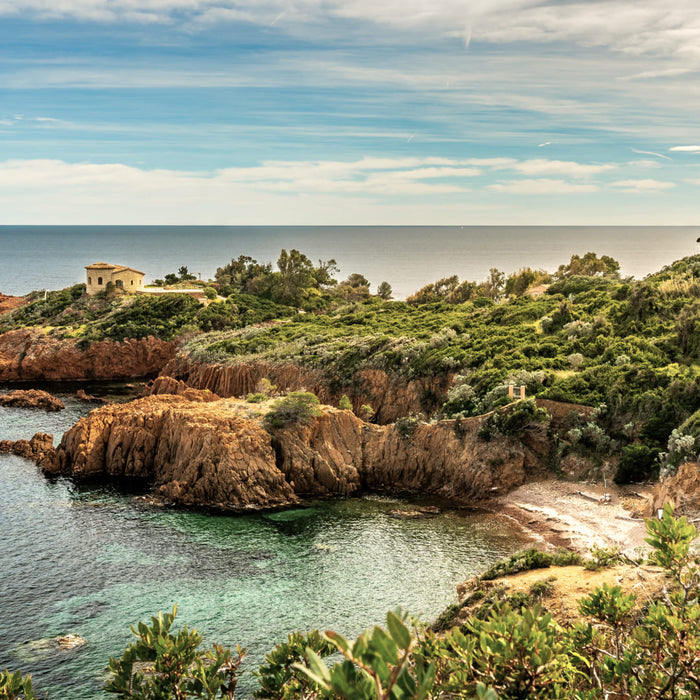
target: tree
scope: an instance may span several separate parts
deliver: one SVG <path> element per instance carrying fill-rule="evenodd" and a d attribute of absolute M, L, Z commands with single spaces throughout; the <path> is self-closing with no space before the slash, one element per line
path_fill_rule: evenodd
<path fill-rule="evenodd" d="M 619 270 L 619 263 L 610 256 L 604 255 L 599 258 L 595 252 L 588 252 L 582 257 L 576 254 L 572 255 L 570 262 L 566 265 L 560 265 L 555 275 L 556 279 L 563 279 L 567 277 L 578 275 L 585 276 L 607 276 L 614 277 L 618 276 Z"/>
<path fill-rule="evenodd" d="M 187 281 L 196 279 L 195 275 L 190 274 L 187 266 L 181 266 L 178 270 L 178 276 L 181 281 Z"/>
<path fill-rule="evenodd" d="M 384 300 L 390 300 L 392 297 L 392 287 L 388 282 L 384 281 L 379 284 L 377 291 L 377 296 Z"/>

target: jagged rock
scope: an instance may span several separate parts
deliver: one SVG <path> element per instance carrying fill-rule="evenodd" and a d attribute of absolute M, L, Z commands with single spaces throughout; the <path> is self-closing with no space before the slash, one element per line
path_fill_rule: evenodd
<path fill-rule="evenodd" d="M 163 368 L 161 375 L 182 381 L 192 388 L 207 389 L 221 397 L 243 397 L 255 391 L 261 379 L 266 378 L 281 391 L 309 391 L 317 395 L 322 403 L 336 406 L 344 393 L 351 400 L 354 412 L 359 416 L 362 404 L 369 404 L 375 412 L 373 420 L 381 424 L 386 424 L 411 413 L 429 412 L 437 409 L 446 399 L 447 392 L 452 382 L 452 373 L 439 377 L 423 377 L 410 380 L 400 374 L 374 369 L 367 369 L 357 372 L 347 384 L 341 387 L 334 386 L 322 371 L 291 364 L 274 364 L 265 362 L 245 363 L 231 365 L 201 364 L 190 361 L 185 355 L 178 355 Z"/>
<path fill-rule="evenodd" d="M 63 410 L 65 406 L 61 400 L 42 390 L 16 390 L 4 394 L 0 394 L 0 406 L 7 406 L 27 408 L 37 408 L 46 410 L 51 412 Z"/>
<path fill-rule="evenodd" d="M 103 398 L 88 394 L 82 389 L 78 389 L 75 395 L 78 400 L 89 403 L 108 403 L 108 400 Z"/>
<path fill-rule="evenodd" d="M 129 379 L 157 374 L 175 354 L 176 342 L 150 337 L 138 340 L 132 339 L 121 342 L 106 340 L 93 343 L 84 348 L 74 339 L 60 339 L 29 328 L 0 334 L 0 381 L 43 380 Z"/>
<path fill-rule="evenodd" d="M 0 314 L 4 314 L 6 312 L 19 307 L 26 303 L 26 300 L 22 297 L 11 296 L 0 293 Z"/>
<path fill-rule="evenodd" d="M 653 517 L 657 515 L 657 511 L 663 508 L 666 503 L 673 504 L 676 515 L 684 515 L 696 517 L 700 515 L 700 464 L 696 462 L 687 462 L 679 467 L 675 475 L 665 478 L 655 486 L 644 513 L 645 517 Z"/>
<path fill-rule="evenodd" d="M 251 412 L 247 402 L 227 398 L 208 402 L 190 400 L 184 395 L 163 394 L 98 408 L 82 419 L 64 435 L 57 452 L 59 460 L 43 469 L 47 473 L 64 473 L 79 477 L 110 476 L 119 479 L 137 477 L 154 483 L 154 496 L 185 505 L 205 505 L 220 508 L 269 508 L 296 504 L 302 496 L 352 495 L 364 489 L 400 490 L 427 493 L 463 503 L 486 497 L 496 487 L 505 491 L 524 482 L 530 465 L 539 461 L 530 448 L 514 438 L 495 438 L 486 443 L 476 437 L 484 420 L 477 418 L 462 420 L 458 432 L 453 421 L 419 426 L 410 438 L 402 437 L 393 425 L 379 426 L 365 423 L 350 412 L 324 407 L 322 414 L 305 425 L 293 425 L 270 434 L 263 426 L 262 416 Z M 262 413 L 268 408 L 258 405 Z"/>
<path fill-rule="evenodd" d="M 190 400 L 195 401 L 209 402 L 218 400 L 220 397 L 208 389 L 196 389 L 191 387 L 182 380 L 177 380 L 171 377 L 161 375 L 151 382 L 144 390 L 143 396 L 168 394 L 177 395 L 181 395 Z"/>
<path fill-rule="evenodd" d="M 54 473 L 58 468 L 58 459 L 57 454 L 53 446 L 53 434 L 37 433 L 28 441 L 22 439 L 15 441 L 6 440 L 0 441 L 0 453 L 10 453 L 34 461 L 46 473 Z"/>

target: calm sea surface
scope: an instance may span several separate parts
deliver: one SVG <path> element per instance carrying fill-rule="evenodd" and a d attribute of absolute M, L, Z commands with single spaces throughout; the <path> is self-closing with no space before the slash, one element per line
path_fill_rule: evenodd
<path fill-rule="evenodd" d="M 218 516 L 186 511 L 153 509 L 134 502 L 133 497 L 106 487 L 83 487 L 64 479 L 46 480 L 30 461 L 0 454 L 0 667 L 31 672 L 39 689 L 57 700 L 84 700 L 106 697 L 101 690 L 107 658 L 120 654 L 129 641 L 129 625 L 178 603 L 179 619 L 205 633 L 205 643 L 241 644 L 249 649 L 248 669 L 256 668 L 267 651 L 294 629 L 333 628 L 351 636 L 383 620 L 387 610 L 400 606 L 430 621 L 455 598 L 455 584 L 524 545 L 524 539 L 503 520 L 493 516 L 455 510 L 422 520 L 401 520 L 387 514 L 402 503 L 393 498 L 375 497 L 314 503 L 312 507 L 262 515 Z M 66 410 L 56 414 L 0 407 L 0 439 L 19 439 L 43 430 L 59 437 L 87 408 L 65 395 Z M 87 638 L 88 646 L 68 652 L 48 650 L 33 642 L 70 632 Z M 253 679 L 244 680 L 241 697 L 250 697 Z"/>
<path fill-rule="evenodd" d="M 173 272 L 183 265 L 203 279 L 213 278 L 216 268 L 243 253 L 264 262 L 275 262 L 282 248 L 301 250 L 313 260 L 334 258 L 339 264 L 342 279 L 352 272 L 363 273 L 375 287 L 384 279 L 392 285 L 395 298 L 402 298 L 440 277 L 456 274 L 462 279 L 482 281 L 492 266 L 509 273 L 525 266 L 553 271 L 575 253 L 582 254 L 588 251 L 610 255 L 620 262 L 622 274 L 642 277 L 679 258 L 698 252 L 699 227 L 266 227 L 180 227 L 96 226 L 80 227 L 50 226 L 30 227 L 0 226 L 0 293 L 21 295 L 35 289 L 56 289 L 85 281 L 84 266 L 100 261 L 128 265 L 146 273 L 147 282 Z"/>

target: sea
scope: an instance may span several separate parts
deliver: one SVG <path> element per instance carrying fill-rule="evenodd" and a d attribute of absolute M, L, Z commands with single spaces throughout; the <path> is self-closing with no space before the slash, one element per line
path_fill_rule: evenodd
<path fill-rule="evenodd" d="M 102 700 L 108 657 L 120 655 L 130 640 L 129 626 L 178 604 L 178 622 L 199 629 L 206 644 L 243 645 L 248 651 L 238 697 L 250 698 L 256 682 L 250 672 L 262 662 L 265 653 L 294 630 L 333 629 L 351 637 L 384 620 L 387 611 L 399 607 L 428 622 L 456 599 L 455 585 L 529 542 L 507 519 L 475 510 L 443 507 L 439 515 L 418 519 L 396 518 L 394 511 L 415 503 L 385 494 L 315 502 L 281 512 L 224 515 L 192 510 L 153 508 L 111 484 L 85 484 L 62 478 L 46 479 L 32 462 L 0 454 L 0 667 L 32 673 L 38 691 L 58 700 Z M 84 266 L 99 261 L 128 265 L 145 272 L 147 282 L 184 266 L 203 279 L 212 278 L 217 267 L 242 254 L 274 263 L 281 249 L 297 248 L 314 261 L 336 259 L 341 277 L 360 271 L 375 285 L 387 280 L 400 299 L 433 280 L 456 273 L 461 279 L 483 280 L 492 266 L 509 273 L 526 266 L 552 271 L 576 253 L 591 251 L 618 259 L 623 275 L 641 277 L 697 250 L 697 228 L 357 227 L 28 227 L 0 226 L 0 293 L 20 295 L 36 289 L 58 289 L 84 280 Z M 67 409 L 58 413 L 0 407 L 0 440 L 28 438 L 37 432 L 53 433 L 55 441 L 92 407 L 74 399 L 76 385 L 57 385 L 49 388 L 65 402 Z M 48 640 L 64 634 L 80 634 L 88 643 L 70 651 L 56 650 Z M 124 401 L 126 388 L 118 385 L 86 385 L 86 391 Z"/>
<path fill-rule="evenodd" d="M 494 267 L 508 274 L 525 267 L 553 272 L 560 264 L 568 262 L 573 254 L 582 255 L 588 251 L 611 256 L 620 262 L 622 276 L 642 277 L 682 257 L 700 252 L 700 227 L 533 227 L 511 226 L 392 227 L 312 226 L 307 227 L 159 226 L 0 226 L 0 293 L 22 296 L 32 290 L 57 289 L 85 281 L 85 266 L 100 261 L 132 267 L 145 273 L 146 284 L 184 266 L 203 280 L 213 278 L 217 268 L 244 254 L 262 262 L 275 263 L 282 249 L 298 249 L 313 261 L 334 259 L 338 263 L 340 280 L 352 273 L 362 273 L 375 289 L 383 281 L 390 283 L 395 299 L 402 299 L 429 283 L 446 276 L 458 275 L 461 280 L 482 281 Z"/>

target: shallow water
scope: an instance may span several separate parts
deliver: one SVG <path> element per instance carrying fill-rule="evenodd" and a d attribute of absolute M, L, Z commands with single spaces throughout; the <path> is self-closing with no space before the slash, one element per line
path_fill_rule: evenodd
<path fill-rule="evenodd" d="M 129 625 L 178 603 L 178 619 L 205 634 L 205 643 L 241 644 L 249 650 L 246 669 L 255 669 L 266 651 L 294 629 L 332 628 L 351 636 L 383 620 L 387 610 L 400 606 L 430 621 L 455 598 L 455 584 L 523 545 L 525 540 L 500 518 L 472 511 L 448 510 L 437 516 L 416 520 L 397 519 L 388 513 L 403 502 L 383 496 L 311 503 L 310 507 L 265 514 L 231 516 L 150 508 L 107 486 L 79 486 L 66 479 L 46 480 L 30 461 L 0 454 L 0 667 L 32 672 L 37 688 L 61 700 L 100 698 L 108 656 L 119 655 L 129 641 Z M 64 396 L 66 411 L 52 414 L 24 409 L 0 408 L 0 439 L 28 438 L 39 430 L 58 436 L 90 407 Z M 88 646 L 68 652 L 40 651 L 26 642 L 71 632 L 87 638 Z M 249 696 L 254 679 L 243 677 L 241 697 Z"/>

